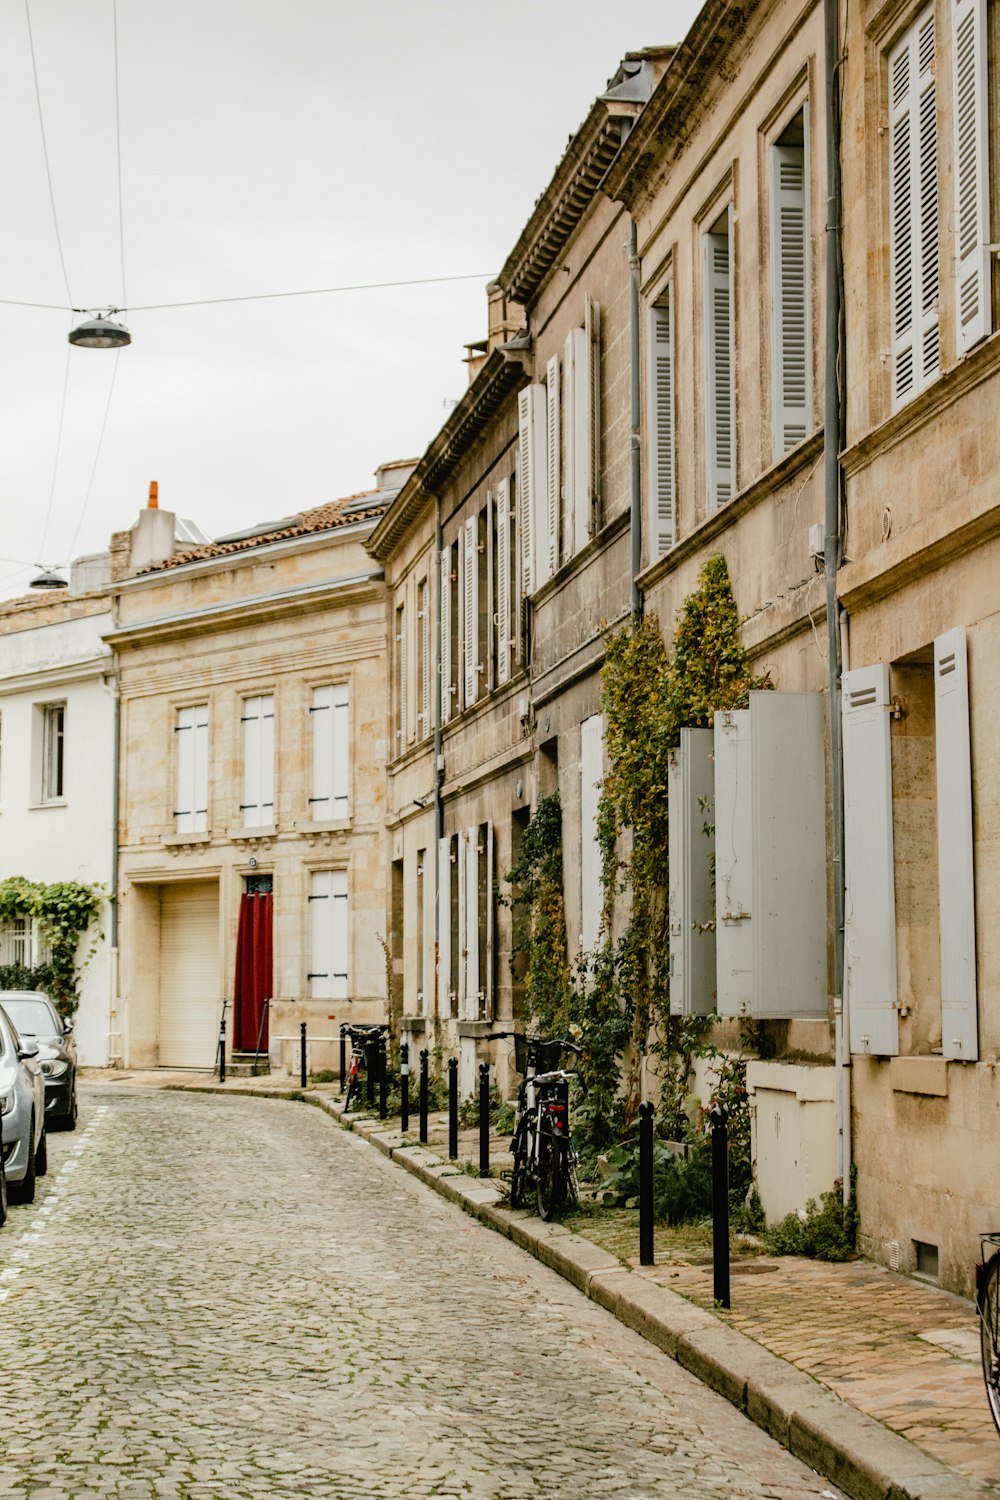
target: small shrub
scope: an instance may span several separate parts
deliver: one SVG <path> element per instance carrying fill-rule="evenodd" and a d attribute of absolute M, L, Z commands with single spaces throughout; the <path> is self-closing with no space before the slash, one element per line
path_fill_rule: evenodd
<path fill-rule="evenodd" d="M 324 1069 L 310 1074 L 310 1078 L 313 1083 L 332 1083 L 339 1081 L 339 1074 L 329 1069 Z"/>
<path fill-rule="evenodd" d="M 513 1131 L 515 1111 L 513 1103 L 502 1098 L 495 1084 L 490 1087 L 489 1102 L 489 1115 L 491 1127 L 498 1133 L 503 1134 Z M 459 1102 L 459 1123 L 461 1128 L 470 1129 L 479 1126 L 479 1095 L 478 1090 Z"/>
<path fill-rule="evenodd" d="M 793 1212 L 765 1231 L 764 1238 L 768 1252 L 773 1255 L 797 1255 L 833 1262 L 846 1261 L 855 1257 L 858 1220 L 856 1201 L 856 1168 L 852 1167 L 851 1188 L 848 1204 L 842 1202 L 842 1182 L 838 1180 L 831 1191 L 822 1194 L 819 1206 L 814 1200 L 808 1201 L 805 1218 Z"/>

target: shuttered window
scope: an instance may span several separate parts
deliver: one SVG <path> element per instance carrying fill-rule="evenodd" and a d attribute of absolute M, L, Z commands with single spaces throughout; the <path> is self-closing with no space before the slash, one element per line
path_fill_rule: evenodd
<path fill-rule="evenodd" d="M 843 679 L 843 752 L 845 815 L 845 977 L 849 1002 L 851 1052 L 891 1056 L 899 1052 L 898 1031 L 892 789 L 888 667 L 882 664 L 846 672 Z"/>
<path fill-rule="evenodd" d="M 243 739 L 243 800 L 241 804 L 242 823 L 244 827 L 268 826 L 274 822 L 274 697 L 269 695 L 244 699 L 242 717 Z"/>
<path fill-rule="evenodd" d="M 396 722 L 395 734 L 397 754 L 401 754 L 406 750 L 407 736 L 407 669 L 406 613 L 404 605 L 399 605 L 395 612 L 395 676 Z"/>
<path fill-rule="evenodd" d="M 437 924 L 438 964 L 438 1004 L 440 1017 L 447 1018 L 451 1017 L 451 994 L 453 987 L 452 910 L 454 879 L 451 855 L 453 840 L 449 835 L 438 840 L 438 879 L 436 920 Z"/>
<path fill-rule="evenodd" d="M 546 433 L 546 391 L 544 385 L 532 384 L 518 394 L 519 445 L 517 474 L 519 551 L 522 596 L 530 596 L 540 581 L 536 567 L 538 540 L 536 535 L 538 511 L 544 507 L 544 464 Z"/>
<path fill-rule="evenodd" d="M 675 521 L 675 414 L 673 316 L 673 289 L 671 285 L 660 301 L 650 309 L 649 330 L 649 372 L 647 417 L 649 436 L 648 461 L 648 519 L 650 543 L 650 563 L 665 554 L 674 544 L 676 538 Z"/>
<path fill-rule="evenodd" d="M 208 706 L 204 704 L 177 710 L 174 738 L 176 743 L 176 777 L 177 797 L 175 811 L 175 826 L 178 833 L 202 832 L 207 830 L 208 762 Z"/>
<path fill-rule="evenodd" d="M 441 708 L 441 725 L 447 724 L 451 718 L 452 704 L 452 678 L 453 674 L 451 644 L 452 620 L 451 548 L 447 546 L 440 551 L 439 562 L 440 588 L 439 593 Z"/>
<path fill-rule="evenodd" d="M 470 517 L 463 528 L 462 573 L 464 700 L 466 708 L 475 703 L 478 696 L 479 641 L 478 636 L 479 613 L 478 590 L 479 575 L 475 517 Z"/>
<path fill-rule="evenodd" d="M 732 209 L 730 205 L 712 230 L 704 236 L 704 301 L 706 364 L 707 475 L 709 507 L 713 509 L 729 501 L 735 492 L 736 457 L 735 448 L 734 329 L 733 303 Z"/>
<path fill-rule="evenodd" d="M 978 1059 L 977 997 L 972 785 L 966 633 L 962 626 L 938 638 L 934 643 L 937 806 L 942 1017 L 942 1049 L 946 1057 L 970 1061 Z"/>
<path fill-rule="evenodd" d="M 427 738 L 431 731 L 431 641 L 430 592 L 426 577 L 418 584 L 418 627 L 420 647 L 420 680 L 419 684 L 420 706 L 418 713 L 418 734 L 421 739 Z"/>
<path fill-rule="evenodd" d="M 957 350 L 962 354 L 991 332 L 989 239 L 990 235 L 988 141 L 988 112 L 986 0 L 952 0 L 952 47 L 953 51 L 955 228 L 957 268 Z"/>
<path fill-rule="evenodd" d="M 774 418 L 774 458 L 778 458 L 804 440 L 812 428 L 811 355 L 808 204 L 805 144 L 786 144 L 780 141 L 771 148 L 771 171 L 770 234 L 772 290 L 772 398 Z M 799 115 L 793 133 L 804 133 L 804 115 Z"/>
<path fill-rule="evenodd" d="M 894 410 L 914 396 L 938 374 L 940 366 L 938 213 L 938 137 L 935 68 L 935 19 L 933 7 L 925 10 L 889 55 L 889 222 L 892 396 Z"/>
<path fill-rule="evenodd" d="M 669 1003 L 672 1016 L 707 1015 L 715 1009 L 717 985 L 715 928 L 715 894 L 714 737 L 712 729 L 686 728 L 681 730 L 679 746 L 671 751 L 668 766 L 668 843 Z"/>
<path fill-rule="evenodd" d="M 308 979 L 312 998 L 347 1000 L 348 996 L 349 965 L 348 888 L 346 871 L 321 871 L 312 874 L 309 901 L 311 929 L 311 958 Z"/>
<path fill-rule="evenodd" d="M 512 634 L 511 625 L 511 543 L 510 486 L 505 478 L 499 483 L 496 502 L 496 579 L 495 586 L 497 645 L 497 684 L 502 685 L 509 681 L 511 673 Z"/>
<path fill-rule="evenodd" d="M 564 490 L 566 501 L 564 550 L 569 557 L 584 547 L 593 529 L 594 491 L 593 464 L 593 401 L 594 379 L 592 363 L 597 357 L 587 327 L 570 329 L 564 347 L 564 401 L 565 421 L 564 450 Z"/>
<path fill-rule="evenodd" d="M 347 818 L 349 810 L 349 690 L 345 683 L 314 688 L 310 710 L 312 745 L 312 792 L 309 800 L 312 818 L 319 821 Z"/>
<path fill-rule="evenodd" d="M 559 357 L 553 356 L 548 363 L 546 373 L 546 458 L 545 503 L 539 531 L 543 537 L 542 550 L 537 559 L 536 585 L 543 582 L 555 572 L 559 565 L 559 540 L 561 484 L 560 376 Z"/>

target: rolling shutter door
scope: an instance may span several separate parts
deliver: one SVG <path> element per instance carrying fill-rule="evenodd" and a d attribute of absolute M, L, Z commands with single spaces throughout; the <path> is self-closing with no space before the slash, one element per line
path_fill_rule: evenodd
<path fill-rule="evenodd" d="M 160 906 L 160 993 L 158 1062 L 161 1067 L 208 1068 L 212 1066 L 217 1044 L 221 1003 L 220 984 L 219 896 L 217 882 L 203 881 L 161 887 Z"/>

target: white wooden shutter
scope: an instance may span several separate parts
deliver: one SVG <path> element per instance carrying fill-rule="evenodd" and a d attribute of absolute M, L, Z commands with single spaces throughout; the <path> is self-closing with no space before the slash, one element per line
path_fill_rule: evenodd
<path fill-rule="evenodd" d="M 438 1012 L 443 1019 L 451 1015 L 450 996 L 452 985 L 451 918 L 452 890 L 451 837 L 442 837 L 438 841 L 437 939 L 438 955 Z"/>
<path fill-rule="evenodd" d="M 651 309 L 649 328 L 649 361 L 648 418 L 650 438 L 648 454 L 649 468 L 648 494 L 650 503 L 649 508 L 650 562 L 663 555 L 675 544 L 675 426 L 673 331 L 673 289 L 671 285 L 662 301 Z"/>
<path fill-rule="evenodd" d="M 505 479 L 500 481 L 497 492 L 496 571 L 495 595 L 497 615 L 497 684 L 502 685 L 509 681 L 511 673 L 510 564 L 511 529 L 509 482 Z"/>
<path fill-rule="evenodd" d="M 330 691 L 332 730 L 331 753 L 331 777 L 330 782 L 331 804 L 330 816 L 336 819 L 347 817 L 349 809 L 350 752 L 349 725 L 349 689 L 347 684 L 335 684 Z"/>
<path fill-rule="evenodd" d="M 334 871 L 331 875 L 331 998 L 344 1000 L 348 999 L 349 969 L 349 947 L 348 888 L 346 871 Z"/>
<path fill-rule="evenodd" d="M 882 664 L 846 672 L 843 678 L 843 748 L 845 816 L 845 980 L 849 1002 L 851 1052 L 878 1055 L 898 1054 L 898 1029 L 891 763 L 888 666 Z"/>
<path fill-rule="evenodd" d="M 398 725 L 397 734 L 399 755 L 405 751 L 407 743 L 407 670 L 406 611 L 404 606 L 396 611 L 399 678 L 397 686 L 398 700 Z"/>
<path fill-rule="evenodd" d="M 439 561 L 440 569 L 439 611 L 440 639 L 440 715 L 442 726 L 450 721 L 451 713 L 451 686 L 452 672 L 451 649 L 451 547 L 446 547 L 441 550 Z"/>
<path fill-rule="evenodd" d="M 546 458 L 544 567 L 543 578 L 550 577 L 559 567 L 559 538 L 561 471 L 560 392 L 560 368 L 558 356 L 553 356 L 548 362 L 546 374 Z"/>
<path fill-rule="evenodd" d="M 566 499 L 565 532 L 566 555 L 572 555 L 584 547 L 592 531 L 593 503 L 592 458 L 593 452 L 592 413 L 593 381 L 591 366 L 593 354 L 590 336 L 586 327 L 577 327 L 567 334 L 564 350 L 564 400 L 565 422 L 564 453 L 564 491 Z"/>
<path fill-rule="evenodd" d="M 724 233 L 713 232 L 705 235 L 706 394 L 708 487 L 710 506 L 714 508 L 732 499 L 735 486 L 735 417 L 732 274 L 732 209 L 728 209 L 729 231 Z"/>
<path fill-rule="evenodd" d="M 580 730 L 581 798 L 581 947 L 587 953 L 596 947 L 599 935 L 602 902 L 601 875 L 601 853 L 597 835 L 599 803 L 603 778 L 604 740 L 604 718 L 599 714 L 583 719 Z"/>
<path fill-rule="evenodd" d="M 312 794 L 309 799 L 313 818 L 320 821 L 344 818 L 348 813 L 349 771 L 349 691 L 346 683 L 314 689 L 310 711 L 312 734 Z"/>
<path fill-rule="evenodd" d="M 255 696 L 244 701 L 242 718 L 244 750 L 243 800 L 241 807 L 243 827 L 266 826 L 274 821 L 274 700 L 272 696 Z"/>
<path fill-rule="evenodd" d="M 431 683 L 430 592 L 428 584 L 425 579 L 421 584 L 419 598 L 420 602 L 419 613 L 420 665 L 420 697 L 421 701 L 419 735 L 423 740 L 429 735 L 431 727 L 430 702 L 431 694 Z"/>
<path fill-rule="evenodd" d="M 939 291 L 936 88 L 935 83 L 935 10 L 926 9 L 889 55 L 890 294 L 892 341 L 892 396 L 894 409 L 915 395 L 937 374 L 939 367 L 938 295 Z"/>
<path fill-rule="evenodd" d="M 464 1018 L 470 1020 L 478 1019 L 479 1003 L 479 954 L 480 936 L 479 829 L 477 825 L 467 830 L 465 851 L 467 860 L 466 887 L 466 997 Z"/>
<path fill-rule="evenodd" d="M 333 871 L 321 871 L 312 873 L 309 900 L 311 945 L 308 979 L 312 998 L 333 998 L 333 972 L 335 967 L 333 949 Z"/>
<path fill-rule="evenodd" d="M 518 393 L 519 444 L 517 477 L 518 505 L 518 522 L 522 594 L 531 595 L 538 583 L 536 561 L 540 542 L 536 535 L 538 510 L 544 499 L 542 479 L 542 458 L 545 440 L 545 386 L 532 384 Z"/>
<path fill-rule="evenodd" d="M 468 830 L 460 830 L 456 837 L 457 883 L 457 949 L 456 958 L 458 971 L 454 979 L 454 986 L 457 1002 L 457 1014 L 459 1019 L 464 1019 L 467 990 L 468 960 L 468 922 L 467 909 L 469 900 L 468 883 Z"/>
<path fill-rule="evenodd" d="M 586 336 L 589 395 L 588 429 L 589 445 L 589 509 L 587 528 L 589 536 L 597 533 L 600 524 L 601 448 L 601 308 L 588 292 L 585 296 L 585 314 L 584 331 Z"/>
<path fill-rule="evenodd" d="M 455 708 L 457 712 L 468 704 L 466 680 L 467 666 L 467 610 L 466 603 L 467 587 L 466 530 L 464 525 L 459 527 L 456 545 L 456 602 L 457 614 L 455 675 L 456 681 Z"/>
<path fill-rule="evenodd" d="M 806 179 L 806 152 L 803 146 L 774 145 L 771 152 L 772 385 L 775 459 L 780 457 L 805 439 L 810 429 L 811 381 L 809 250 Z"/>
<path fill-rule="evenodd" d="M 476 517 L 472 517 L 464 524 L 463 576 L 464 695 L 466 707 L 472 705 L 477 700 L 478 676 L 478 563 L 476 533 Z"/>
<path fill-rule="evenodd" d="M 952 51 L 953 55 L 955 224 L 957 248 L 957 349 L 961 354 L 991 332 L 989 189 L 988 114 L 986 0 L 952 0 Z"/>
<path fill-rule="evenodd" d="M 972 790 L 966 631 L 959 626 L 934 641 L 940 943 L 943 1053 L 946 1057 L 970 1061 L 978 1059 L 977 999 Z"/>
<path fill-rule="evenodd" d="M 714 763 L 714 733 L 706 728 L 682 728 L 679 746 L 670 752 L 668 767 L 668 901 L 670 972 L 669 1002 L 671 1015 L 710 1014 L 716 1006 L 716 965 L 714 871 L 715 862 Z"/>
<path fill-rule="evenodd" d="M 193 710 L 194 772 L 194 831 L 207 831 L 208 774 L 208 705 L 202 705 Z"/>
<path fill-rule="evenodd" d="M 177 779 L 176 829 L 178 833 L 207 831 L 208 757 L 208 708 L 206 704 L 179 710 L 175 727 Z"/>
<path fill-rule="evenodd" d="M 480 1019 L 492 1019 L 495 1009 L 495 997 L 493 993 L 494 977 L 495 911 L 494 890 L 496 855 L 494 829 L 490 821 L 485 826 L 485 847 L 484 938 L 486 946 L 486 960 L 485 969 L 486 981 L 481 1003 Z"/>

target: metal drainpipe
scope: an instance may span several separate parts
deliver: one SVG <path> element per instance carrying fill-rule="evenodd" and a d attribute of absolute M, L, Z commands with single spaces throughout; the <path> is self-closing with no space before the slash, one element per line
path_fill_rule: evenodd
<path fill-rule="evenodd" d="M 833 816 L 834 951 L 834 999 L 835 1029 L 839 1046 L 836 1060 L 837 1082 L 838 1156 L 845 1204 L 850 1192 L 850 1114 L 851 1106 L 849 1017 L 844 985 L 844 797 L 840 689 L 840 624 L 837 597 L 837 577 L 841 545 L 841 486 L 840 451 L 844 412 L 840 365 L 842 304 L 840 264 L 841 202 L 839 147 L 838 73 L 840 45 L 838 0 L 824 0 L 825 50 L 825 111 L 827 190 L 824 380 L 824 418 L 825 572 L 829 703 L 829 727 Z"/>
<path fill-rule="evenodd" d="M 439 495 L 435 500 L 435 552 L 433 570 L 437 583 L 437 599 L 435 641 L 436 660 L 434 664 L 435 698 L 434 737 L 435 770 L 434 785 L 435 831 L 434 866 L 435 878 L 434 987 L 433 1009 L 434 1039 L 436 1043 L 440 1016 L 439 969 L 441 920 L 440 906 L 441 898 L 440 841 L 444 836 L 443 796 L 442 707 L 443 686 L 441 679 L 441 665 L 443 657 L 441 592 L 442 584 L 441 556 L 443 549 L 443 529 L 441 515 L 441 501 Z"/>
<path fill-rule="evenodd" d="M 630 219 L 629 257 L 630 273 L 631 417 L 631 499 L 630 522 L 631 558 L 631 607 L 633 623 L 638 624 L 642 619 L 643 601 L 637 579 L 641 570 L 641 472 L 640 428 L 641 414 L 640 388 L 640 266 L 637 248 L 637 227 L 634 219 Z"/>

